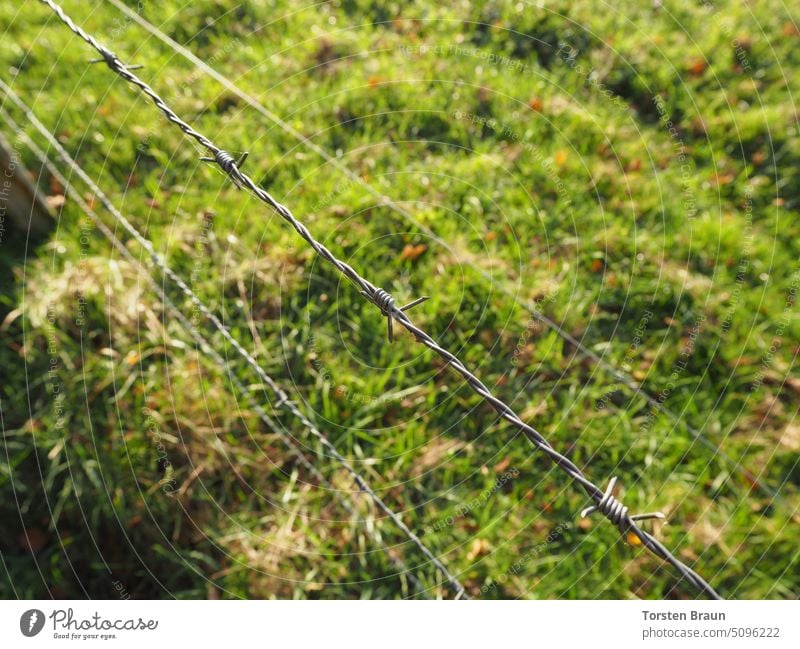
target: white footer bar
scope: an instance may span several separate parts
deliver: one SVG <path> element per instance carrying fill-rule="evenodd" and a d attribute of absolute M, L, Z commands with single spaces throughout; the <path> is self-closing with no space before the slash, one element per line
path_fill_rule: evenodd
<path fill-rule="evenodd" d="M 237 646 L 408 649 L 415 647 L 512 647 L 573 646 L 622 648 L 643 646 L 800 647 L 800 603 L 793 601 L 778 602 L 632 601 L 473 601 L 451 602 L 410 601 L 406 602 L 288 601 L 43 601 L 0 601 L 0 647 L 88 646 L 141 647 L 186 646 L 196 648 L 228 649 Z"/>

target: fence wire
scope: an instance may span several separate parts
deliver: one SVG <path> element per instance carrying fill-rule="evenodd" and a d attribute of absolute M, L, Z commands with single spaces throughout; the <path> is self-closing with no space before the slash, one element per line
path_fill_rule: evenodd
<path fill-rule="evenodd" d="M 380 497 L 361 474 L 357 472 L 332 443 L 303 413 L 249 352 L 242 346 L 229 330 L 182 279 L 172 270 L 155 250 L 151 243 L 118 210 L 92 179 L 74 161 L 53 135 L 11 89 L 0 79 L 0 89 L 23 111 L 34 126 L 47 140 L 61 158 L 69 165 L 116 220 L 145 250 L 161 272 L 180 288 L 183 293 L 247 363 L 276 397 L 273 408 L 282 408 L 299 421 L 350 475 L 359 487 L 386 516 L 391 520 L 434 566 L 455 592 L 455 599 L 469 599 L 464 587 L 442 562 Z M 315 467 L 309 463 L 297 448 L 297 454 L 304 466 L 323 479 Z M 263 416 L 270 425 L 276 426 L 259 405 L 258 413 Z M 214 351 L 221 368 L 226 365 L 225 360 Z M 181 315 L 182 319 L 195 334 L 200 333 Z M 231 372 L 230 377 L 246 392 L 245 388 Z M 209 350 L 213 348 L 205 340 L 202 345 Z M 295 444 L 287 437 L 287 441 L 296 448 Z"/>
<path fill-rule="evenodd" d="M 16 132 L 40 163 L 64 188 L 66 193 L 127 261 L 139 269 L 165 309 L 192 338 L 204 354 L 219 368 L 227 367 L 228 363 L 214 348 L 210 341 L 192 324 L 145 268 L 107 226 L 71 183 L 60 171 L 41 148 L 25 133 L 5 109 L 0 108 L 0 116 L 12 130 Z M 305 455 L 289 434 L 271 418 L 245 385 L 233 372 L 228 372 L 228 377 L 234 387 L 269 430 L 274 431 L 303 468 L 326 490 L 332 493 L 341 506 L 356 520 L 360 517 L 354 503 L 330 482 Z M 429 592 L 402 559 L 394 554 L 376 529 L 363 520 L 365 530 L 399 571 L 398 576 L 411 582 L 419 594 L 427 598 Z M 30 110 L 0 79 L 0 86 L 18 106 L 25 107 L 30 115 Z M 67 154 L 62 160 L 73 170 L 82 170 L 75 160 Z M 106 203 L 109 199 L 103 194 L 100 202 Z"/>
<path fill-rule="evenodd" d="M 596 365 L 626 388 L 635 396 L 639 396 L 655 411 L 668 417 L 675 424 L 682 427 L 697 441 L 704 445 L 717 457 L 778 504 L 788 506 L 780 493 L 744 465 L 741 460 L 733 457 L 701 431 L 682 418 L 649 392 L 629 373 L 615 366 L 542 312 L 536 305 L 525 300 L 503 282 L 498 282 L 486 271 L 467 258 L 463 263 L 490 285 L 511 299 L 530 315 L 572 346 L 583 356 L 593 361 Z M 208 63 L 199 58 L 187 48 L 181 45 L 140 14 L 118 0 L 107 0 L 129 18 L 185 59 L 210 76 L 290 136 L 302 144 L 344 175 L 348 180 L 364 189 L 384 206 L 396 213 L 435 242 L 447 246 L 446 242 L 427 225 L 415 217 L 408 209 L 380 191 L 346 166 L 342 161 L 311 140 L 271 111 L 262 103 Z"/>
<path fill-rule="evenodd" d="M 522 420 L 510 406 L 496 396 L 451 352 L 442 346 L 427 333 L 415 325 L 389 293 L 367 280 L 351 266 L 338 258 L 312 235 L 304 224 L 241 169 L 241 164 L 227 151 L 219 147 L 174 112 L 160 95 L 141 79 L 111 51 L 81 28 L 52 0 L 39 0 L 51 9 L 68 28 L 98 52 L 101 58 L 114 73 L 138 89 L 151 100 L 164 116 L 209 153 L 210 157 L 236 186 L 247 190 L 278 213 L 318 254 L 358 287 L 363 296 L 377 307 L 390 324 L 395 321 L 412 334 L 416 340 L 440 356 L 452 370 L 461 375 L 474 392 L 486 400 L 499 416 L 520 430 L 536 448 L 541 451 L 570 478 L 581 486 L 593 503 L 585 512 L 599 512 L 619 529 L 622 534 L 633 534 L 651 552 L 674 567 L 683 579 L 705 596 L 718 599 L 719 595 L 700 575 L 673 555 L 660 541 L 637 525 L 637 520 L 650 515 L 631 515 L 626 506 L 612 494 L 611 484 L 604 490 L 587 478 L 581 469 L 568 458 L 553 448 L 535 428 Z M 234 338 L 233 346 L 241 348 Z"/>

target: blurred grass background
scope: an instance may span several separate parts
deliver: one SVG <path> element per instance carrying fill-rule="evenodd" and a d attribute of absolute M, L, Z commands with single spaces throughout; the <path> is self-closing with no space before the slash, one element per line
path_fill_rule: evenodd
<path fill-rule="evenodd" d="M 617 474 L 632 511 L 663 510 L 671 521 L 656 534 L 729 598 L 796 597 L 800 589 L 798 563 L 799 321 L 794 301 L 800 281 L 800 143 L 797 107 L 800 32 L 793 12 L 770 3 L 627 3 L 615 7 L 588 2 L 395 2 L 352 0 L 314 4 L 206 1 L 126 3 L 226 76 L 380 192 L 392 198 L 448 245 L 442 245 L 108 4 L 66 1 L 64 9 L 141 73 L 181 115 L 229 151 L 250 150 L 247 171 L 298 215 L 325 245 L 399 300 L 430 294 L 412 318 L 465 359 L 491 387 L 600 483 Z M 265 403 L 269 396 L 229 346 L 209 332 L 228 365 L 210 363 L 149 290 L 138 267 L 125 262 L 21 146 L 19 154 L 47 189 L 60 217 L 50 237 L 34 241 L 6 226 L 0 246 L 0 390 L 4 452 L 0 464 L 2 597 L 418 597 L 357 519 L 366 520 L 435 596 L 447 596 L 439 577 L 401 534 L 356 494 L 360 516 L 353 517 L 291 459 L 275 432 L 260 422 L 229 382 L 234 373 Z M 404 333 L 390 346 L 381 314 L 312 254 L 283 222 L 229 183 L 147 103 L 102 65 L 86 65 L 95 55 L 36 1 L 0 6 L 0 74 L 282 385 L 292 390 L 324 431 L 476 597 L 694 597 L 671 572 L 600 519 L 577 519 L 587 499 L 435 358 Z M 532 320 L 524 305 L 530 302 L 614 366 L 625 369 L 681 421 L 662 415 L 552 331 Z M 276 416 L 337 488 L 352 493 L 353 483 L 294 421 Z M 733 465 L 693 438 L 694 428 L 735 459 Z M 149 259 L 133 241 L 125 243 L 146 267 Z"/>

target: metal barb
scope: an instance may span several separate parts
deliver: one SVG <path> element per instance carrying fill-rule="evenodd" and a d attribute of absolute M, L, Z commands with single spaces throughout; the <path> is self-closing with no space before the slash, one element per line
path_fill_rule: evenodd
<path fill-rule="evenodd" d="M 362 294 L 373 302 L 380 309 L 382 314 L 386 316 L 387 320 L 387 329 L 389 343 L 394 342 L 393 319 L 394 319 L 393 312 L 395 309 L 404 312 L 429 299 L 430 296 L 422 296 L 401 307 L 396 307 L 394 298 L 388 292 L 381 288 L 377 288 L 371 295 L 366 291 L 361 291 Z"/>
<path fill-rule="evenodd" d="M 242 189 L 241 181 L 242 175 L 240 170 L 249 156 L 249 151 L 243 152 L 237 161 L 231 154 L 224 150 L 218 150 L 213 157 L 203 156 L 199 160 L 210 163 L 216 163 L 232 180 L 238 189 Z"/>
<path fill-rule="evenodd" d="M 581 517 L 584 518 L 595 512 L 600 512 L 610 521 L 616 525 L 622 534 L 625 534 L 631 526 L 631 522 L 654 519 L 666 519 L 665 515 L 660 512 L 655 512 L 632 515 L 628 515 L 628 508 L 621 502 L 613 496 L 613 490 L 617 480 L 617 477 L 612 477 L 609 482 L 603 495 L 599 502 L 582 510 Z"/>
<path fill-rule="evenodd" d="M 106 51 L 101 58 L 98 58 L 89 60 L 89 64 L 103 63 L 104 62 L 114 70 L 117 66 L 129 71 L 141 69 L 145 66 L 143 64 L 125 65 L 110 51 Z"/>

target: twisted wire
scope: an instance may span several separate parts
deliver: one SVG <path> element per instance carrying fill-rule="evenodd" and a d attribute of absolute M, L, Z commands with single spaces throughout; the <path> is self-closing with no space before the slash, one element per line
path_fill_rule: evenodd
<path fill-rule="evenodd" d="M 659 512 L 645 513 L 633 515 L 628 515 L 628 508 L 612 494 L 617 478 L 613 477 L 610 481 L 600 501 L 596 504 L 586 508 L 581 513 L 581 517 L 586 517 L 596 511 L 602 513 L 606 518 L 617 526 L 621 534 L 625 534 L 629 531 L 628 524 L 629 520 L 665 519 L 665 516 Z"/>
<path fill-rule="evenodd" d="M 375 292 L 371 299 L 379 309 L 385 316 L 390 317 L 395 306 L 395 301 L 392 295 L 391 295 L 385 290 L 378 288 Z"/>
<path fill-rule="evenodd" d="M 170 315 L 176 319 L 184 331 L 190 335 L 205 355 L 218 367 L 225 367 L 228 363 L 213 347 L 210 342 L 186 317 L 144 267 L 106 225 L 44 152 L 19 126 L 4 108 L 0 108 L 0 115 L 9 127 L 19 134 L 20 138 L 52 176 L 56 178 L 67 194 L 127 261 L 140 269 L 151 288 Z M 332 493 L 341 506 L 353 517 L 357 517 L 358 513 L 353 502 L 342 494 L 308 459 L 291 437 L 272 419 L 239 378 L 231 372 L 228 377 L 249 406 L 269 429 L 276 432 L 289 451 L 310 475 L 328 491 Z M 382 550 L 403 576 L 409 580 L 421 595 L 428 597 L 427 590 L 401 558 L 393 554 L 381 535 L 364 521 L 365 530 Z M 75 160 L 68 156 L 62 160 L 74 170 L 81 169 Z"/>
<path fill-rule="evenodd" d="M 609 487 L 595 507 L 597 511 L 603 514 L 606 518 L 617 526 L 622 534 L 627 533 L 628 508 L 620 501 L 613 496 L 612 492 L 613 484 L 613 480 L 609 482 Z M 591 513 L 584 509 L 585 515 Z"/>
<path fill-rule="evenodd" d="M 416 326 L 402 310 L 392 305 L 391 318 L 401 324 L 417 341 L 436 353 L 455 371 L 463 377 L 472 390 L 487 401 L 500 417 L 519 429 L 529 440 L 574 481 L 578 483 L 597 506 L 603 498 L 604 492 L 585 475 L 571 460 L 554 449 L 538 431 L 519 417 L 512 408 L 498 398 L 451 352 L 443 347 L 425 331 Z M 223 172 L 236 184 L 247 189 L 260 200 L 274 209 L 312 248 L 316 253 L 359 287 L 366 298 L 380 308 L 379 302 L 385 304 L 384 292 L 361 275 L 351 266 L 338 258 L 311 234 L 307 227 L 294 216 L 291 211 L 240 169 L 236 163 L 228 161 L 227 156 L 221 156 L 226 162 Z M 153 89 L 125 66 L 118 57 L 73 22 L 53 0 L 39 0 L 54 11 L 61 21 L 74 33 L 99 52 L 113 72 L 141 90 L 169 120 L 208 151 L 219 163 L 220 153 L 224 151 L 180 118 Z M 638 526 L 629 513 L 625 512 L 624 519 L 628 531 L 636 536 L 648 550 L 674 567 L 683 578 L 703 595 L 716 599 L 721 598 L 712 587 L 696 572 L 677 558 L 656 538 Z"/>
<path fill-rule="evenodd" d="M 309 418 L 305 415 L 255 359 L 238 341 L 229 330 L 182 279 L 172 270 L 155 250 L 151 242 L 143 236 L 113 204 L 92 179 L 73 161 L 75 172 L 87 185 L 113 217 L 146 251 L 155 265 L 174 283 L 257 374 L 276 397 L 274 408 L 283 408 L 302 423 L 339 464 L 350 474 L 359 487 L 414 544 L 450 585 L 457 599 L 468 599 L 464 587 L 442 562 L 382 499 Z M 28 106 L 24 104 L 8 85 L 0 79 L 0 89 L 23 111 L 34 126 L 48 141 L 62 159 L 68 161 L 73 160 L 55 137 L 38 119 Z M 197 329 L 189 323 L 190 330 Z"/>
<path fill-rule="evenodd" d="M 701 443 L 775 502 L 784 506 L 788 506 L 781 494 L 715 443 L 699 430 L 683 419 L 648 392 L 632 376 L 605 359 L 542 312 L 533 304 L 522 299 L 503 282 L 497 283 L 489 273 L 468 260 L 464 264 L 520 306 L 537 320 L 543 324 L 631 391 L 633 395 L 641 397 L 654 410 L 669 417 L 673 422 L 684 427 L 696 441 Z M 364 189 L 383 204 L 400 215 L 433 240 L 441 244 L 446 244 L 430 227 L 416 219 L 412 213 L 365 181 L 332 155 L 268 109 L 259 101 L 185 47 L 176 42 L 138 12 L 128 7 L 119 0 L 107 0 L 129 18 L 221 84 L 285 132 L 290 135 L 342 173 L 350 180 Z M 127 66 L 131 69 L 142 66 Z"/>

